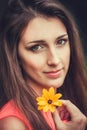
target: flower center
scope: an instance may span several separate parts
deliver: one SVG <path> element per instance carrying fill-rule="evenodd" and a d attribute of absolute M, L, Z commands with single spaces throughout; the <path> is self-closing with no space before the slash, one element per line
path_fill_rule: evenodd
<path fill-rule="evenodd" d="M 49 99 L 48 102 L 48 104 L 52 104 L 52 100 Z"/>

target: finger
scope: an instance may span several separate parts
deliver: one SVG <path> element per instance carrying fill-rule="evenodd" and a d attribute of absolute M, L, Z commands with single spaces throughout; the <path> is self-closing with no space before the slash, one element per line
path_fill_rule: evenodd
<path fill-rule="evenodd" d="M 74 119 L 74 121 L 82 118 L 86 118 L 85 117 L 79 109 L 72 103 L 68 100 L 62 100 L 63 104 L 66 108 L 70 114 L 72 122 Z"/>
<path fill-rule="evenodd" d="M 67 127 L 67 122 L 66 121 L 62 121 L 59 114 L 57 108 L 53 114 L 53 118 L 57 129 L 65 130 Z"/>
<path fill-rule="evenodd" d="M 56 109 L 53 114 L 53 118 L 55 122 L 56 126 L 58 122 L 60 125 L 62 122 L 62 121 L 57 110 L 58 109 Z"/>

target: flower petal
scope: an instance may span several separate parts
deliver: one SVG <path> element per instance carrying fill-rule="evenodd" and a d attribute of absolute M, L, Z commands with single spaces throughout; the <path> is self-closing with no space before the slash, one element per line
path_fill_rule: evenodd
<path fill-rule="evenodd" d="M 43 89 L 43 93 L 42 91 L 43 94 L 42 97 L 43 97 L 47 100 L 49 100 L 49 92 L 45 89 Z"/>
<path fill-rule="evenodd" d="M 42 101 L 46 99 L 43 97 L 37 97 L 36 100 L 38 101 Z"/>
<path fill-rule="evenodd" d="M 46 112 L 49 110 L 49 105 L 47 103 L 47 105 L 43 107 L 43 111 Z"/>
<path fill-rule="evenodd" d="M 58 100 L 58 101 L 52 103 L 56 106 L 62 106 L 63 105 L 62 101 Z"/>
<path fill-rule="evenodd" d="M 53 99 L 54 95 L 54 88 L 52 86 L 49 90 L 50 99 Z"/>
<path fill-rule="evenodd" d="M 47 105 L 47 101 L 45 100 L 41 101 L 40 100 L 37 104 L 42 106 Z"/>
<path fill-rule="evenodd" d="M 58 93 L 54 95 L 54 98 L 58 99 L 62 97 L 62 94 L 60 93 Z"/>
<path fill-rule="evenodd" d="M 38 110 L 42 110 L 43 108 L 43 106 L 38 106 Z"/>
<path fill-rule="evenodd" d="M 56 111 L 55 110 L 55 106 L 51 104 L 50 106 L 49 104 L 49 110 L 52 112 Z"/>

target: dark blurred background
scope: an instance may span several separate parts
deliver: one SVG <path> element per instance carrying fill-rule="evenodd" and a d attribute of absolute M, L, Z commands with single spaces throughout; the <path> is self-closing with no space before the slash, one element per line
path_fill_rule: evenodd
<path fill-rule="evenodd" d="M 61 2 L 71 11 L 74 16 L 77 23 L 79 25 L 81 37 L 83 40 L 83 46 L 85 55 L 87 56 L 87 0 L 58 0 Z M 8 0 L 0 0 L 0 16 L 2 12 L 3 11 L 7 4 Z"/>

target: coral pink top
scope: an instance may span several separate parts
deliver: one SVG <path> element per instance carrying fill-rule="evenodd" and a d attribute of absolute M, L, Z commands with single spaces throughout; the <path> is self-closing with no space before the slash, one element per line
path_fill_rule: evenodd
<path fill-rule="evenodd" d="M 6 104 L 4 106 L 0 111 L 0 119 L 6 118 L 7 117 L 14 116 L 18 118 L 27 126 L 29 130 L 32 130 L 32 128 L 25 116 L 23 114 L 15 104 L 13 100 L 10 101 Z M 45 112 L 47 113 L 43 113 L 43 115 L 45 118 L 47 122 L 52 129 L 52 130 L 56 130 L 55 127 L 55 125 L 53 121 L 52 116 L 50 112 Z"/>

